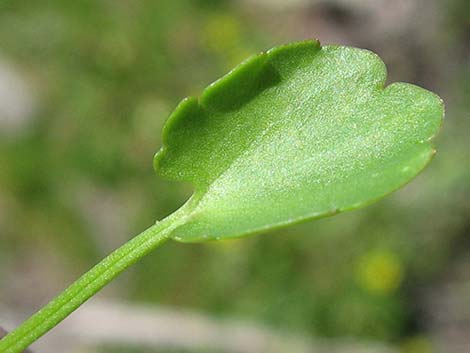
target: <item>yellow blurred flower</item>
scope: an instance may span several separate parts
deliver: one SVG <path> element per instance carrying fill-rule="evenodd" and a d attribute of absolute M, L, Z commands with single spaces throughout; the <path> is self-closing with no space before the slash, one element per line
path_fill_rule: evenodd
<path fill-rule="evenodd" d="M 370 292 L 378 294 L 388 294 L 394 292 L 401 284 L 403 277 L 403 268 L 399 257 L 391 251 L 383 250 L 375 250 L 363 256 L 358 263 L 357 268 L 357 275 L 358 281 L 362 288 Z"/>
<path fill-rule="evenodd" d="M 207 21 L 203 29 L 203 37 L 206 48 L 220 54 L 228 50 L 232 50 L 232 48 L 240 43 L 241 39 L 241 25 L 234 16 L 223 14 L 216 14 L 208 17 Z"/>
<path fill-rule="evenodd" d="M 224 65 L 230 68 L 244 60 L 252 53 L 243 46 L 243 26 L 237 18 L 231 15 L 218 13 L 208 16 L 207 20 L 202 30 L 202 44 L 207 50 L 219 56 L 225 61 Z"/>
<path fill-rule="evenodd" d="M 416 336 L 407 339 L 402 343 L 400 349 L 400 353 L 432 353 L 434 352 L 431 341 L 425 337 L 421 336 Z"/>

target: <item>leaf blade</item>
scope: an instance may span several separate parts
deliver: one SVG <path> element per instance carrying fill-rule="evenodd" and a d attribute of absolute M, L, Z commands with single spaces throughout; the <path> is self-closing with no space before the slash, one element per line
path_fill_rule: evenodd
<path fill-rule="evenodd" d="M 428 163 L 434 152 L 430 141 L 439 128 L 443 114 L 442 101 L 435 95 L 417 86 L 398 82 L 385 88 L 386 69 L 380 58 L 371 52 L 355 48 L 332 46 L 321 47 L 313 41 L 278 47 L 251 59 L 205 90 L 200 100 L 191 99 L 191 110 L 178 109 L 168 122 L 164 134 L 164 148 L 156 155 L 155 168 L 164 176 L 193 183 L 196 188 L 194 207 L 188 222 L 176 230 L 173 237 L 181 242 L 236 237 L 364 206 L 384 196 L 408 182 Z M 244 97 L 240 99 L 240 87 L 248 88 Z"/>

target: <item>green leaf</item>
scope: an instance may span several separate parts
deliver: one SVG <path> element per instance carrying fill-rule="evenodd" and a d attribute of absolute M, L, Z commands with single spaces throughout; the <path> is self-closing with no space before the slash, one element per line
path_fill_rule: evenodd
<path fill-rule="evenodd" d="M 172 232 L 172 238 L 181 241 L 198 241 L 236 237 L 364 206 L 379 199 L 407 183 L 423 169 L 435 153 L 431 141 L 439 129 L 444 112 L 443 103 L 438 96 L 422 88 L 406 83 L 395 83 L 385 87 L 386 69 L 381 59 L 371 51 L 339 46 L 321 46 L 315 41 L 305 41 L 272 49 L 249 59 L 206 89 L 199 98 L 188 98 L 182 101 L 168 120 L 163 130 L 163 147 L 155 157 L 154 165 L 159 174 L 170 179 L 192 183 L 196 191 L 186 207 L 186 221 Z"/>

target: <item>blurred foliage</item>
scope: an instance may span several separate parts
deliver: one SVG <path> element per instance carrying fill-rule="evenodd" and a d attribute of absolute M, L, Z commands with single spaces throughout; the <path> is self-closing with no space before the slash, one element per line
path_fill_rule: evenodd
<path fill-rule="evenodd" d="M 273 37 L 255 17 L 228 1 L 193 0 L 125 1 L 86 0 L 74 1 L 42 0 L 38 1 L 3 1 L 0 6 L 0 53 L 26 77 L 39 103 L 29 124 L 19 136 L 0 130 L 0 297 L 18 306 L 35 301 L 25 293 L 17 294 L 11 280 L 31 282 L 28 271 L 39 263 L 45 266 L 32 272 L 34 276 L 47 277 L 52 294 L 130 236 L 176 209 L 190 193 L 189 188 L 154 177 L 151 158 L 160 145 L 160 129 L 167 115 L 183 96 L 193 95 L 243 58 L 278 43 L 281 39 Z M 423 318 L 415 315 L 416 289 L 433 283 L 458 256 L 469 256 L 468 236 L 470 207 L 469 81 L 468 52 L 462 45 L 470 31 L 463 9 L 469 2 L 453 0 L 447 4 L 448 33 L 443 32 L 439 49 L 451 52 L 458 47 L 447 82 L 437 81 L 432 88 L 447 99 L 447 120 L 438 141 L 438 154 L 429 168 L 406 188 L 369 208 L 247 239 L 197 245 L 168 244 L 133 267 L 130 274 L 117 281 L 117 295 L 136 301 L 193 308 L 219 315 L 240 317 L 263 321 L 273 326 L 314 335 L 363 337 L 389 341 L 403 341 L 403 352 L 429 352 L 429 342 L 418 334 L 424 329 Z M 103 239 L 102 230 L 111 229 L 110 238 Z M 110 200 L 111 206 L 104 209 L 103 199 Z"/>

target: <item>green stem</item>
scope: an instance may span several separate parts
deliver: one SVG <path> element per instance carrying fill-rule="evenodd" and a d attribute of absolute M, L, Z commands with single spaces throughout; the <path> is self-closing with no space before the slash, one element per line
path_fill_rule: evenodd
<path fill-rule="evenodd" d="M 155 224 L 116 250 L 91 269 L 44 307 L 28 319 L 21 325 L 9 334 L 0 340 L 0 353 L 20 353 L 39 338 L 59 323 L 129 266 L 166 241 L 171 233 L 185 219 L 177 217 L 178 211 L 162 221 Z"/>

